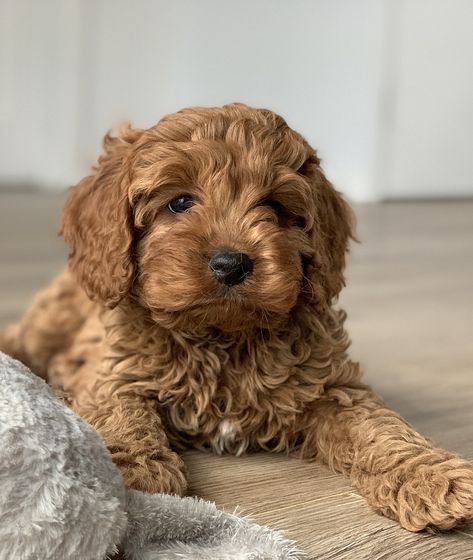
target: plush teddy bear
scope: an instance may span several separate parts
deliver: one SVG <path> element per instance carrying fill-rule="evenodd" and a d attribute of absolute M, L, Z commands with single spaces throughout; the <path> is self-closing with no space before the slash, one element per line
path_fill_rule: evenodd
<path fill-rule="evenodd" d="M 112 557 L 118 550 L 126 560 L 169 560 L 173 559 L 214 560 L 232 559 L 261 560 L 294 560 L 301 557 L 294 545 L 279 533 L 253 523 L 236 515 L 219 511 L 214 504 L 198 499 L 146 493 L 125 489 L 121 476 L 97 432 L 56 397 L 44 381 L 30 372 L 23 364 L 0 352 L 0 560 L 101 560 Z"/>

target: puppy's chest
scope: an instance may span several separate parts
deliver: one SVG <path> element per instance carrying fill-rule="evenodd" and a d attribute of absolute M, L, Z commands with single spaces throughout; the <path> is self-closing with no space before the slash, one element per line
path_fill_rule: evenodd
<path fill-rule="evenodd" d="M 209 447 L 218 452 L 240 453 L 251 447 L 265 445 L 269 446 L 294 425 L 301 410 L 301 380 L 298 372 L 301 367 L 300 358 L 288 352 L 284 354 L 268 347 L 259 352 L 247 347 L 214 347 L 210 345 L 191 352 L 177 350 L 173 353 L 180 365 L 170 364 L 172 375 L 166 370 L 157 375 L 159 409 L 166 419 L 171 438 L 203 447 Z"/>

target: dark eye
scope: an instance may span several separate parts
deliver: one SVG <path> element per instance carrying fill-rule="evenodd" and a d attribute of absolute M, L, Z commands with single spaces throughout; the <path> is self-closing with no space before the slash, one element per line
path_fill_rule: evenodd
<path fill-rule="evenodd" d="M 278 219 L 279 224 L 284 227 L 288 227 L 293 226 L 303 228 L 305 227 L 305 219 L 290 212 L 283 204 L 276 200 L 272 198 L 268 198 L 261 201 L 260 205 L 269 207 L 274 211 Z"/>
<path fill-rule="evenodd" d="M 173 213 L 181 213 L 186 211 L 190 209 L 194 204 L 193 196 L 185 194 L 178 197 L 169 202 L 167 206 L 169 210 Z"/>
<path fill-rule="evenodd" d="M 283 205 L 279 202 L 276 200 L 269 198 L 264 200 L 261 203 L 262 206 L 266 206 L 270 208 L 275 211 L 275 212 L 278 216 L 282 216 L 285 210 Z"/>

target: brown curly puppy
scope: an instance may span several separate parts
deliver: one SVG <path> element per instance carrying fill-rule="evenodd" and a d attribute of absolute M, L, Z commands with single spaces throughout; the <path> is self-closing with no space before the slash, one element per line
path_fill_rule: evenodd
<path fill-rule="evenodd" d="M 348 206 L 323 175 L 316 152 L 275 113 L 235 104 L 217 108 L 194 108 L 171 114 L 148 130 L 126 128 L 118 138 L 107 136 L 96 170 L 71 190 L 64 212 L 62 233 L 72 248 L 68 270 L 40 295 L 21 322 L 4 333 L 1 346 L 71 393 L 76 410 L 101 433 L 129 486 L 147 491 L 186 492 L 182 460 L 172 448 L 194 447 L 238 454 L 255 449 L 294 453 L 304 459 L 318 458 L 334 469 L 346 473 L 372 506 L 414 532 L 429 526 L 447 529 L 473 516 L 473 469 L 470 463 L 429 443 L 361 383 L 359 367 L 346 355 L 349 342 L 343 327 L 344 314 L 332 306 L 344 283 L 343 270 L 353 222 Z"/>

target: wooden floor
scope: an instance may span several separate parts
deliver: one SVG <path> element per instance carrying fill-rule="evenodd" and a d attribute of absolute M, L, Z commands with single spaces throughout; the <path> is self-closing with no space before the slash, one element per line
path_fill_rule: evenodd
<path fill-rule="evenodd" d="M 354 247 L 348 271 L 348 286 L 340 302 L 348 312 L 348 325 L 353 341 L 353 355 L 363 363 L 367 378 L 391 406 L 397 409 L 417 428 L 441 444 L 473 459 L 473 202 L 437 203 L 397 203 L 357 207 L 359 236 L 363 244 Z M 365 560 L 473 560 L 473 524 L 447 534 L 411 534 L 399 528 L 395 523 L 374 514 L 343 477 L 332 474 L 322 466 L 301 463 L 284 457 L 259 454 L 242 458 L 218 457 L 191 452 L 186 458 L 191 472 L 191 491 L 231 510 L 238 505 L 242 511 L 260 522 L 285 530 L 287 535 L 297 540 L 310 559 Z M 34 290 L 45 283 L 63 264 L 65 252 L 62 242 L 55 237 L 62 202 L 58 196 L 5 192 L 0 197 L 0 327 L 20 316 Z"/>

